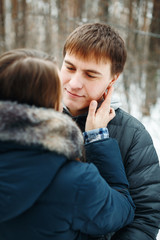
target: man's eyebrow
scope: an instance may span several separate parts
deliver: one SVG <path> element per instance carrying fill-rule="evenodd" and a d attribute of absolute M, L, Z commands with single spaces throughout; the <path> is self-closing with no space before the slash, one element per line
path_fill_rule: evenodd
<path fill-rule="evenodd" d="M 65 64 L 66 63 L 73 66 L 75 65 L 73 64 L 67 60 L 65 60 Z"/>

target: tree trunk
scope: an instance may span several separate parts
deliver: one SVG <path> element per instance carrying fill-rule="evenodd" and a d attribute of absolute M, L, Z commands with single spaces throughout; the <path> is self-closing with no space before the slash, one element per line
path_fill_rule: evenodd
<path fill-rule="evenodd" d="M 0 0 L 0 52 L 1 54 L 4 50 L 5 52 L 5 11 L 4 0 Z"/>
<path fill-rule="evenodd" d="M 102 0 L 99 0 L 99 7 L 98 16 L 96 17 L 98 17 L 103 21 L 107 23 L 109 16 L 109 12 L 108 8 L 110 3 L 110 0 L 104 0 L 106 1 Z"/>
<path fill-rule="evenodd" d="M 150 39 L 149 47 L 148 62 L 147 74 L 146 83 L 146 94 L 144 110 L 144 114 L 146 115 L 150 115 L 150 107 L 156 103 L 157 99 L 157 90 L 158 72 L 160 60 L 160 20 L 159 22 L 160 16 L 160 4 L 159 0 L 154 0 L 153 2 L 152 21 L 150 27 L 150 32 L 153 33 L 157 34 L 157 36 L 151 36 Z M 158 36 L 159 34 L 159 38 Z"/>
<path fill-rule="evenodd" d="M 26 11 L 27 7 L 26 0 L 21 0 L 19 3 L 18 0 L 12 0 L 12 17 L 15 31 L 15 48 L 25 47 L 26 45 L 26 35 L 27 37 L 26 30 Z"/>

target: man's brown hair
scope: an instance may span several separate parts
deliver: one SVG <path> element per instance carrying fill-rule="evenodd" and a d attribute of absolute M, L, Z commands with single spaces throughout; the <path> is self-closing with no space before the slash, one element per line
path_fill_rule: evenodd
<path fill-rule="evenodd" d="M 61 99 L 61 84 L 58 73 L 58 69 L 53 58 L 44 53 L 40 51 L 29 49 L 17 49 L 6 52 L 0 56 L 0 100 L 16 101 L 19 103 L 33 105 L 40 107 L 53 108 L 56 110 L 59 108 Z"/>
<path fill-rule="evenodd" d="M 124 41 L 123 40 L 115 30 L 114 30 L 109 26 L 105 24 L 99 23 L 91 23 L 89 24 L 84 24 L 76 28 L 68 37 L 65 43 L 63 51 L 63 54 L 65 57 L 66 53 L 73 54 L 80 57 L 84 59 L 95 59 L 97 63 L 98 62 L 102 61 L 107 62 L 108 60 L 111 61 L 111 74 L 113 75 L 118 74 L 122 72 L 126 61 L 127 53 L 125 47 Z"/>

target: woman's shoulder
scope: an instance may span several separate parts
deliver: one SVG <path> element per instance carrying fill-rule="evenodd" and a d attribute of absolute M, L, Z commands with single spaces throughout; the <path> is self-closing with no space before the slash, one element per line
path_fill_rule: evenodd
<path fill-rule="evenodd" d="M 77 161 L 69 161 L 62 167 L 54 181 L 54 183 L 56 186 L 56 187 L 61 189 L 61 191 L 62 191 L 68 195 L 68 192 L 70 192 L 71 197 L 73 194 L 81 189 L 85 190 L 83 191 L 89 191 L 87 190 L 96 184 L 97 184 L 97 178 L 100 177 L 100 173 L 99 175 L 98 170 L 93 163 L 84 163 Z"/>

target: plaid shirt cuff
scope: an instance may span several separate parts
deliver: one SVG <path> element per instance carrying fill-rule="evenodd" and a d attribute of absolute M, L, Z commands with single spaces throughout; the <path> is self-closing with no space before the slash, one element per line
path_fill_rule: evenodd
<path fill-rule="evenodd" d="M 96 129 L 85 132 L 83 132 L 84 142 L 85 144 L 90 143 L 95 141 L 104 139 L 109 138 L 109 135 L 108 128 L 98 128 L 100 129 Z"/>

